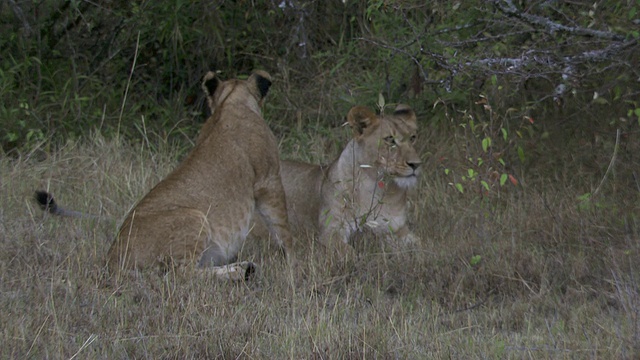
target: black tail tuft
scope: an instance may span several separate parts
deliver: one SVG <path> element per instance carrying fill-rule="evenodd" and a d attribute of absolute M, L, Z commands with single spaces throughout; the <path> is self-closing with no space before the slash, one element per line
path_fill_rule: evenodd
<path fill-rule="evenodd" d="M 256 266 L 252 263 L 250 262 L 247 267 L 246 271 L 245 272 L 245 281 L 249 281 L 254 273 L 256 272 Z"/>
<path fill-rule="evenodd" d="M 35 198 L 38 203 L 43 211 L 49 212 L 51 213 L 55 213 L 57 209 L 57 206 L 52 195 L 49 193 L 45 191 L 36 191 L 35 194 Z"/>

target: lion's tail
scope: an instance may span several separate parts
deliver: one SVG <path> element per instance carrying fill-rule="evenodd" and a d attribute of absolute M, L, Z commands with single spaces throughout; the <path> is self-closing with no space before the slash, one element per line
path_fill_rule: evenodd
<path fill-rule="evenodd" d="M 39 205 L 42 210 L 49 213 L 54 215 L 66 217 L 83 218 L 98 218 L 98 215 L 90 214 L 72 210 L 68 210 L 58 206 L 51 194 L 45 191 L 41 190 L 37 190 L 35 193 L 35 199 Z"/>

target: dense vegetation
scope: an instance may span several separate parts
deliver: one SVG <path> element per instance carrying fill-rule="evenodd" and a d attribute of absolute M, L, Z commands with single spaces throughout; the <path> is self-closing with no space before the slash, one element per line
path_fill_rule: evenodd
<path fill-rule="evenodd" d="M 429 124 L 448 123 L 448 115 L 465 111 L 471 116 L 484 118 L 481 107 L 473 106 L 481 94 L 495 100 L 494 111 L 500 114 L 511 108 L 505 118 L 512 127 L 519 126 L 524 115 L 542 122 L 534 127 L 534 138 L 545 131 L 558 132 L 554 124 L 580 131 L 568 135 L 592 136 L 594 131 L 627 130 L 638 116 L 638 8 L 637 2 L 541 2 L 486 1 L 415 3 L 403 1 L 180 1 L 170 2 L 85 1 L 5 2 L 0 9 L 2 27 L 0 77 L 2 144 L 5 151 L 51 137 L 57 139 L 80 136 L 95 128 L 136 138 L 143 122 L 162 139 L 194 134 L 203 108 L 199 79 L 210 68 L 228 77 L 246 74 L 257 67 L 272 71 L 279 83 L 269 110 L 279 115 L 273 119 L 283 133 L 299 121 L 306 127 L 315 118 L 324 127 L 339 123 L 334 118 L 354 103 L 374 104 L 380 92 L 390 102 L 405 101 L 422 111 Z"/>
<path fill-rule="evenodd" d="M 550 1 L 539 3 L 501 1 L 413 3 L 402 1 L 199 1 L 91 2 L 57 1 L 26 3 L 7 2 L 0 7 L 4 35 L 0 41 L 3 55 L 0 66 L 0 121 L 2 150 L 6 153 L 28 149 L 37 144 L 57 144 L 95 131 L 137 142 L 142 136 L 151 137 L 150 144 L 176 141 L 188 148 L 206 114 L 199 79 L 210 68 L 227 77 L 243 76 L 258 67 L 273 73 L 277 82 L 265 112 L 275 132 L 282 140 L 285 152 L 309 140 L 308 133 L 326 133 L 340 125 L 347 110 L 355 104 L 376 105 L 404 102 L 415 107 L 430 135 L 461 137 L 459 149 L 464 155 L 462 164 L 450 159 L 440 163 L 460 192 L 471 183 L 489 190 L 489 180 L 524 181 L 524 171 L 541 162 L 566 168 L 569 153 L 573 165 L 586 166 L 603 176 L 604 168 L 593 169 L 593 158 L 592 147 L 606 147 L 606 158 L 618 147 L 618 170 L 638 162 L 636 137 L 640 113 L 638 78 L 640 5 L 636 2 L 596 3 Z M 618 178 L 631 187 L 638 187 L 634 170 Z M 438 152 L 425 144 L 426 157 Z M 297 154 L 315 160 L 323 154 Z"/>
<path fill-rule="evenodd" d="M 72 1 L 10 1 L 0 2 L 0 260 L 3 357 L 192 358 L 422 358 L 421 353 L 437 358 L 637 358 L 640 353 L 640 107 L 640 1 L 456 1 L 351 0 Z M 421 185 L 410 204 L 416 231 L 424 240 L 417 252 L 389 254 L 378 243 L 356 240 L 360 258 L 340 269 L 327 266 L 307 248 L 314 242 L 300 239 L 296 253 L 302 265 L 291 275 L 267 244 L 249 244 L 242 255 L 263 265 L 257 281 L 247 284 L 218 284 L 202 276 L 146 274 L 132 285 L 115 289 L 105 284 L 102 262 L 119 218 L 190 149 L 206 113 L 200 80 L 207 70 L 218 70 L 223 78 L 245 76 L 256 67 L 269 71 L 275 80 L 263 112 L 280 143 L 282 157 L 327 162 L 335 156 L 349 136 L 341 125 L 349 108 L 357 103 L 381 110 L 401 102 L 409 104 L 418 112 L 420 134 L 417 147 L 424 159 Z M 60 201 L 104 215 L 107 221 L 59 221 L 41 216 L 30 199 L 39 186 L 54 191 Z"/>

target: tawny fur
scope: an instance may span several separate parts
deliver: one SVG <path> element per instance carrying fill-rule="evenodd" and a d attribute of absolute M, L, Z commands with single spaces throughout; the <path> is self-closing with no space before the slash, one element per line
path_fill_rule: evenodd
<path fill-rule="evenodd" d="M 392 244 L 411 244 L 420 240 L 408 227 L 406 204 L 409 190 L 417 184 L 418 169 L 421 161 L 414 147 L 417 129 L 416 115 L 412 109 L 405 105 L 399 105 L 392 115 L 377 115 L 366 107 L 356 106 L 350 110 L 347 119 L 353 131 L 353 137 L 336 160 L 327 166 L 314 165 L 295 161 L 281 161 L 281 174 L 286 196 L 290 223 L 295 231 L 316 234 L 321 243 L 342 253 L 350 250 L 346 245 L 355 232 L 366 229 L 382 235 Z M 256 235 L 260 236 L 264 229 L 259 223 L 256 227 Z"/>
<path fill-rule="evenodd" d="M 218 266 L 234 262 L 248 234 L 255 213 L 260 214 L 267 225 L 272 236 L 283 251 L 291 247 L 292 240 L 288 224 L 283 187 L 280 179 L 278 151 L 276 139 L 261 115 L 261 108 L 271 82 L 269 74 L 258 70 L 246 80 L 220 81 L 212 71 L 205 76 L 203 86 L 212 114 L 202 128 L 196 145 L 179 166 L 140 200 L 125 218 L 108 253 L 108 263 L 110 271 L 134 268 L 141 268 L 168 261 L 175 263 L 196 263 L 201 266 Z"/>

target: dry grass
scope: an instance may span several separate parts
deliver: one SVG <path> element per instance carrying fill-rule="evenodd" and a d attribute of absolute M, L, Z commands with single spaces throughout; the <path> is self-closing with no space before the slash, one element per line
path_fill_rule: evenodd
<path fill-rule="evenodd" d="M 385 248 L 365 234 L 356 239 L 359 258 L 340 267 L 323 261 L 310 239 L 300 238 L 295 253 L 299 264 L 293 269 L 286 267 L 270 243 L 249 242 L 239 258 L 259 263 L 258 277 L 247 283 L 223 283 L 188 269 L 162 274 L 152 271 L 135 277 L 117 289 L 104 278 L 103 259 L 118 222 L 132 204 L 175 165 L 180 149 L 162 146 L 151 153 L 146 146 L 127 146 L 95 136 L 83 144 L 70 144 L 46 156 L 39 151 L 16 158 L 0 157 L 0 286 L 1 358 L 170 358 L 271 359 L 396 358 L 400 359 L 605 358 L 633 359 L 640 356 L 640 227 L 638 194 L 630 191 L 597 206 L 579 207 L 576 199 L 581 193 L 570 181 L 530 181 L 527 186 L 484 198 L 471 194 L 459 195 L 431 160 L 425 164 L 422 183 L 411 206 L 417 232 L 425 239 L 418 248 L 402 253 L 388 253 Z M 102 220 L 55 219 L 41 213 L 31 199 L 34 189 L 50 189 L 62 204 L 102 215 Z M 446 150 L 451 144 L 423 144 Z"/>

